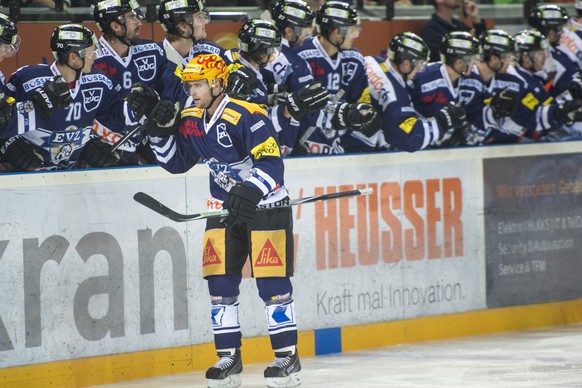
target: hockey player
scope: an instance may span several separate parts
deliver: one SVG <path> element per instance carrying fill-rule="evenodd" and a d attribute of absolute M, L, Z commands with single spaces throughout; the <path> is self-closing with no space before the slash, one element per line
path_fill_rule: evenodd
<path fill-rule="evenodd" d="M 303 45 L 293 48 L 309 64 L 314 80 L 327 89 L 335 105 L 318 113 L 310 115 L 300 123 L 299 144 L 295 148 L 304 146 L 310 154 L 339 154 L 351 152 L 373 151 L 384 145 L 383 139 L 371 138 L 360 133 L 372 123 L 376 115 L 368 104 L 357 104 L 367 84 L 364 58 L 357 50 L 352 48 L 353 42 L 360 34 L 360 20 L 358 12 L 348 3 L 340 1 L 328 1 L 316 12 L 316 23 L 320 33 L 315 37 L 306 39 Z"/>
<path fill-rule="evenodd" d="M 457 105 L 446 104 L 437 112 L 433 118 L 425 118 L 415 111 L 407 87 L 408 77 L 412 77 L 428 62 L 429 50 L 422 38 L 411 32 L 403 32 L 394 36 L 389 45 L 386 59 L 369 56 L 365 57 L 369 95 L 372 103 L 381 114 L 382 128 L 386 141 L 393 147 L 405 151 L 412 152 L 426 148 L 434 141 L 442 138 L 446 132 L 465 125 L 465 111 Z"/>
<path fill-rule="evenodd" d="M 469 33 L 459 31 L 449 33 L 444 36 L 440 46 L 441 54 L 441 61 L 428 64 L 424 69 L 414 75 L 411 98 L 417 111 L 425 117 L 434 117 L 438 115 L 440 110 L 451 103 L 464 107 L 466 100 L 470 100 L 474 95 L 463 88 L 463 83 L 467 73 L 475 61 L 475 57 L 479 49 L 479 41 Z M 451 146 L 467 144 L 469 133 L 473 134 L 475 131 L 469 132 L 458 127 L 456 131 L 449 131 L 438 141 L 433 143 L 433 146 Z M 474 118 L 467 115 L 467 121 L 472 122 Z"/>
<path fill-rule="evenodd" d="M 549 75 L 547 72 L 535 73 L 546 83 L 545 87 L 549 93 L 559 104 L 571 99 L 582 98 L 582 78 L 575 63 L 563 52 L 563 48 L 560 44 L 560 39 L 563 31 L 568 21 L 568 14 L 564 8 L 554 4 L 537 4 L 532 9 L 528 18 L 528 22 L 532 27 L 537 29 L 547 37 L 550 47 L 550 51 L 553 62 L 554 72 Z M 563 126 L 559 130 L 549 132 L 548 135 L 551 139 L 560 139 L 573 138 L 582 136 L 582 123 L 575 123 L 571 126 Z"/>
<path fill-rule="evenodd" d="M 88 166 L 101 167 L 116 165 L 119 160 L 119 155 L 110 152 L 110 148 L 98 138 L 92 138 L 92 125 L 95 118 L 113 128 L 120 128 L 133 123 L 133 113 L 127 110 L 113 82 L 103 74 L 90 72 L 95 58 L 95 36 L 91 30 L 76 24 L 67 24 L 56 27 L 51 36 L 50 44 L 56 60 L 52 65 L 23 66 L 13 74 L 7 85 L 17 102 L 15 111 L 19 114 L 1 132 L 2 138 L 10 138 L 1 150 L 5 160 L 11 164 L 15 171 L 30 171 L 38 169 L 68 169 Z M 33 100 L 34 106 L 29 102 L 25 100 Z"/>
<path fill-rule="evenodd" d="M 556 128 L 567 122 L 573 122 L 575 112 L 580 106 L 581 100 L 567 102 L 562 105 L 552 104 L 551 99 L 543 89 L 538 80 L 518 72 L 516 67 L 511 63 L 516 46 L 515 39 L 501 29 L 493 29 L 487 31 L 479 37 L 481 50 L 481 62 L 473 69 L 472 78 L 482 82 L 482 90 L 475 92 L 490 96 L 491 115 L 484 118 L 484 128 L 490 131 L 485 141 L 487 144 L 498 143 L 513 143 L 521 141 L 524 136 L 535 138 L 552 128 Z M 519 62 L 524 63 L 524 61 L 536 62 L 538 67 L 543 65 L 545 58 L 545 52 L 543 36 L 534 37 L 529 35 L 522 40 Z M 522 45 L 527 43 L 529 52 Z"/>
<path fill-rule="evenodd" d="M 159 6 L 158 18 L 163 28 L 166 32 L 166 38 L 159 44 L 164 50 L 169 63 L 164 77 L 165 95 L 173 88 L 177 100 L 183 101 L 183 107 L 188 96 L 183 91 L 180 78 L 176 74 L 176 67 L 179 67 L 178 74 L 193 57 L 202 54 L 216 54 L 224 58 L 227 64 L 235 63 L 238 59 L 238 53 L 226 50 L 214 42 L 206 39 L 207 35 L 205 28 L 210 21 L 210 14 L 201 0 L 163 0 Z M 232 84 L 246 80 L 248 74 L 243 74 L 243 80 L 233 80 Z"/>
<path fill-rule="evenodd" d="M 574 0 L 574 4 L 576 12 L 576 15 L 569 19 L 568 23 L 562 31 L 559 48 L 563 52 L 576 64 L 579 71 L 582 71 L 582 0 Z"/>
<path fill-rule="evenodd" d="M 313 35 L 315 18 L 315 14 L 309 7 L 307 3 L 302 0 L 277 0 L 272 7 L 271 16 L 283 37 L 284 46 L 291 47 L 300 46 L 305 39 Z"/>
<path fill-rule="evenodd" d="M 289 155 L 296 141 L 298 130 L 298 122 L 307 112 L 316 112 L 326 107 L 329 94 L 320 84 L 314 84 L 313 79 L 305 61 L 293 53 L 288 57 L 281 52 L 281 33 L 271 21 L 256 19 L 252 19 L 244 24 L 239 31 L 239 49 L 241 63 L 252 72 L 257 81 L 255 91 L 250 96 L 250 101 L 270 107 L 269 114 L 278 133 L 278 138 L 284 156 Z M 274 84 L 289 89 L 281 101 L 277 98 L 269 99 L 269 88 L 272 92 Z"/>
<path fill-rule="evenodd" d="M 0 13 L 0 63 L 4 58 L 14 56 L 18 52 L 21 40 L 17 32 L 16 24 L 14 22 L 9 16 Z M 10 93 L 6 88 L 5 84 L 6 82 L 4 74 L 0 71 L 0 128 L 4 126 L 10 122 L 12 115 L 12 104 L 6 100 Z"/>
<path fill-rule="evenodd" d="M 156 42 L 140 39 L 140 31 L 144 14 L 136 0 L 101 0 L 95 4 L 93 15 L 94 19 L 102 33 L 98 43 L 97 57 L 94 67 L 108 75 L 115 83 L 121 86 L 123 96 L 127 95 L 132 87 L 142 87 L 138 83 L 147 85 L 154 90 L 164 98 L 173 99 L 176 92 L 176 87 L 164 87 L 164 75 L 168 65 L 164 50 Z M 142 135 L 134 137 L 120 148 L 126 163 L 131 164 L 154 163 L 155 159 L 148 147 L 142 144 Z M 96 133 L 111 143 L 116 143 L 121 136 L 99 122 L 95 126 Z M 132 106 L 138 119 L 143 118 L 147 112 L 143 106 Z"/>
<path fill-rule="evenodd" d="M 225 220 L 208 219 L 204 236 L 203 273 L 210 290 L 214 339 L 219 361 L 206 372 L 209 387 L 239 387 L 242 368 L 238 299 L 242 267 L 250 254 L 252 271 L 260 296 L 264 301 L 272 347 L 275 354 L 275 360 L 264 372 L 268 387 L 290 387 L 299 385 L 298 374 L 301 368 L 297 351 L 297 332 L 292 289 L 290 277 L 293 273 L 293 251 L 292 216 L 290 208 L 284 206 L 289 200 L 284 183 L 284 167 L 274 128 L 265 111 L 259 105 L 229 98 L 223 91 L 227 78 L 226 64 L 219 56 L 208 54 L 195 57 L 185 68 L 182 77 L 195 103 L 195 107 L 185 109 L 177 119 L 163 120 L 149 129 L 151 144 L 161 166 L 173 174 L 186 172 L 202 159 L 210 169 L 210 193 L 230 214 Z M 257 206 L 265 209 L 257 212 Z M 264 266 L 267 261 L 272 264 Z"/>

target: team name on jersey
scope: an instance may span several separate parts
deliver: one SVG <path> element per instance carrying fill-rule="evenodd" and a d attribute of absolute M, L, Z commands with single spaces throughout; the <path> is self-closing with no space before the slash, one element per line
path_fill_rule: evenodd
<path fill-rule="evenodd" d="M 364 59 L 362 55 L 358 51 L 352 50 L 341 51 L 341 56 L 345 58 L 355 59 L 363 64 L 364 64 Z"/>
<path fill-rule="evenodd" d="M 198 53 L 202 52 L 203 53 L 207 53 L 220 54 L 221 50 L 217 47 L 209 44 L 196 44 L 198 45 L 194 45 L 192 49 L 192 53 Z"/>
<path fill-rule="evenodd" d="M 300 57 L 304 59 L 313 58 L 320 58 L 321 56 L 321 54 L 319 50 L 315 49 L 312 49 L 308 50 L 302 51 L 298 53 Z"/>
<path fill-rule="evenodd" d="M 442 79 L 437 79 L 433 81 L 426 83 L 421 86 L 421 92 L 425 93 L 439 88 L 440 87 L 447 87 L 447 84 L 445 80 L 441 78 Z"/>
<path fill-rule="evenodd" d="M 57 131 L 52 131 L 51 135 L 47 141 L 50 145 L 58 145 L 66 143 L 82 144 L 81 143 L 83 137 L 82 134 L 82 129 L 73 129 L 75 130 Z M 74 128 L 73 126 L 68 128 Z"/>
<path fill-rule="evenodd" d="M 475 89 L 482 90 L 484 86 L 481 82 L 475 79 L 467 78 L 461 78 L 459 82 L 459 85 L 462 85 L 470 87 Z"/>
<path fill-rule="evenodd" d="M 131 46 L 131 52 L 135 54 L 136 53 L 138 53 L 146 51 L 157 51 L 161 54 L 163 55 L 163 51 L 161 47 L 155 43 L 145 43 L 147 44 L 142 44 L 135 46 Z"/>
<path fill-rule="evenodd" d="M 22 84 L 25 91 L 26 92 L 32 91 L 33 90 L 45 84 L 46 81 L 52 77 L 50 76 L 43 76 L 45 77 L 40 77 L 34 78 Z"/>
<path fill-rule="evenodd" d="M 519 91 L 520 90 L 520 86 L 518 82 L 501 80 L 495 80 L 494 83 L 495 88 L 498 88 L 503 89 L 508 88 L 515 91 Z"/>
<path fill-rule="evenodd" d="M 112 81 L 106 76 L 102 74 L 86 74 L 81 77 L 81 82 L 84 83 L 98 82 L 103 83 L 110 89 L 113 89 L 114 85 Z"/>

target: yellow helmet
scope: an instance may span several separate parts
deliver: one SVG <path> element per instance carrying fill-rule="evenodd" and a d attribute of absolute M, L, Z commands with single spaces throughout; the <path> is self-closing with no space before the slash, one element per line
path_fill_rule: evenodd
<path fill-rule="evenodd" d="M 206 79 L 210 87 L 214 87 L 216 79 L 222 79 L 222 86 L 225 87 L 227 83 L 228 74 L 227 67 L 224 61 L 220 56 L 213 54 L 203 54 L 195 57 L 186 65 L 181 74 L 181 78 L 183 82 L 194 81 Z"/>

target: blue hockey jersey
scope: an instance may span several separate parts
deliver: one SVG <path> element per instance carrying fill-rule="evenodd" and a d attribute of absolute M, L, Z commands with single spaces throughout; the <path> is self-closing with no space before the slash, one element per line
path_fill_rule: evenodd
<path fill-rule="evenodd" d="M 271 203 L 281 200 L 287 196 L 283 178 L 284 172 L 283 162 L 276 138 L 276 132 L 265 111 L 259 105 L 229 98 L 226 94 L 213 116 L 207 121 L 207 111 L 194 107 L 183 110 L 177 134 L 166 138 L 150 138 L 150 144 L 160 165 L 170 173 L 182 173 L 187 171 L 201 159 L 206 163 L 210 170 L 210 192 L 213 200 L 223 201 L 232 187 L 238 183 L 243 183 L 264 193 L 262 203 Z"/>
<path fill-rule="evenodd" d="M 262 79 L 268 90 L 273 90 L 273 85 L 277 85 L 278 89 L 285 91 L 278 95 L 270 96 L 269 100 L 271 115 L 278 133 L 278 139 L 284 157 L 290 155 L 297 141 L 297 137 L 299 132 L 299 122 L 291 118 L 287 120 L 284 116 L 285 104 L 280 101 L 280 97 L 283 98 L 289 93 L 295 92 L 302 88 L 311 84 L 314 80 L 307 62 L 289 47 L 287 40 L 283 39 L 283 43 L 279 55 L 271 62 L 267 66 L 260 69 Z"/>
<path fill-rule="evenodd" d="M 518 106 L 516 113 L 509 117 L 497 119 L 496 124 L 492 129 L 487 138 L 485 143 L 512 143 L 521 141 L 522 136 L 533 138 L 538 138 L 552 129 L 560 126 L 554 119 L 554 111 L 557 105 L 552 103 L 553 99 L 545 90 L 542 82 L 530 72 L 517 65 L 510 65 L 506 73 L 496 74 L 489 87 L 490 93 L 507 88 L 517 92 Z"/>
<path fill-rule="evenodd" d="M 13 74 L 7 85 L 13 97 L 19 102 L 15 104 L 12 123 L 1 129 L 0 136 L 4 138 L 11 138 L 4 147 L 9 146 L 17 135 L 42 148 L 42 155 L 46 169 L 73 168 L 86 142 L 90 139 L 95 118 L 114 130 L 122 131 L 125 125 L 135 124 L 133 115 L 121 98 L 119 87 L 103 74 L 97 73 L 82 74 L 70 91 L 71 99 L 69 107 L 55 111 L 50 119 L 35 111 L 34 106 L 28 100 L 29 93 L 41 86 L 49 79 L 61 75 L 55 63 L 51 65 L 39 65 L 22 67 Z"/>
<path fill-rule="evenodd" d="M 306 39 L 302 45 L 293 48 L 309 65 L 315 82 L 318 82 L 327 89 L 332 97 L 337 96 L 334 102 L 339 103 L 345 102 L 352 103 L 358 102 L 367 86 L 366 79 L 366 71 L 363 57 L 356 49 L 341 50 L 334 59 L 330 57 L 320 43 L 318 37 Z M 301 123 L 298 136 L 307 146 L 310 153 L 315 154 L 336 154 L 365 151 L 375 151 L 379 145 L 357 132 L 343 130 L 339 131 L 332 127 L 331 122 L 333 108 L 317 113 L 308 115 Z"/>
<path fill-rule="evenodd" d="M 369 102 L 381 113 L 382 121 L 382 131 L 387 142 L 392 146 L 398 149 L 411 152 L 426 148 L 436 139 L 440 138 L 443 132 L 434 118 L 425 118 L 415 111 L 405 81 L 399 73 L 391 66 L 390 62 L 379 57 L 366 56 L 365 60 L 367 73 L 368 89 L 371 100 Z"/>

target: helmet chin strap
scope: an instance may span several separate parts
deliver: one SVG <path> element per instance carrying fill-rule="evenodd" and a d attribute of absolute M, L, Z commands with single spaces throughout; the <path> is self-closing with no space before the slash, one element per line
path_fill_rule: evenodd
<path fill-rule="evenodd" d="M 342 36 L 342 39 L 340 43 L 338 44 L 337 44 L 333 42 L 329 39 L 329 36 L 323 35 L 326 40 L 332 45 L 337 48 L 337 50 L 340 52 L 345 50 L 341 48 L 341 47 L 345 41 L 346 37 L 344 36 Z"/>
<path fill-rule="evenodd" d="M 127 28 L 125 24 L 126 23 L 119 23 L 123 26 L 124 30 L 124 34 L 122 36 L 118 36 L 114 31 L 114 37 L 118 40 L 123 44 L 129 47 L 133 44 L 132 43 L 127 41 L 125 38 L 127 34 Z"/>
<path fill-rule="evenodd" d="M 64 64 L 75 72 L 75 81 L 79 80 L 81 73 L 85 65 L 85 58 L 80 56 L 80 54 L 79 53 L 75 53 L 81 58 L 82 62 L 82 66 L 78 69 L 73 68 L 69 63 L 68 54 L 67 55 L 67 60 Z"/>

